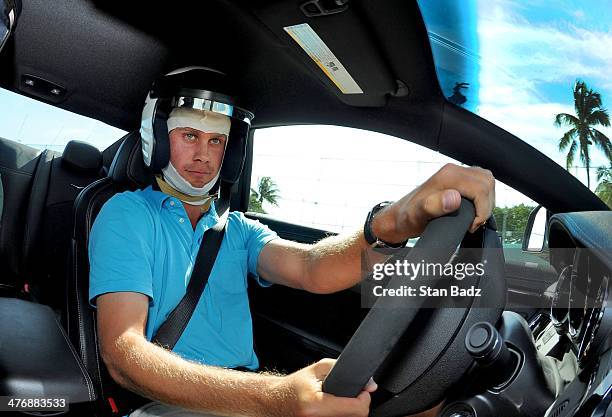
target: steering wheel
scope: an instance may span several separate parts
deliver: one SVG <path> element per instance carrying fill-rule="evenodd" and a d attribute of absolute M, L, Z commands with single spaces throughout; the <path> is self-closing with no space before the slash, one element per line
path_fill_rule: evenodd
<path fill-rule="evenodd" d="M 428 308 L 425 304 L 419 305 L 402 297 L 379 297 L 342 352 L 323 384 L 323 391 L 337 396 L 356 397 L 373 375 L 379 387 L 373 395 L 370 416 L 391 417 L 422 411 L 439 403 L 448 391 L 469 369 L 474 361 L 463 346 L 466 333 L 475 322 L 485 321 L 495 325 L 505 306 L 506 290 L 502 247 L 492 218 L 474 234 L 466 233 L 474 218 L 475 209 L 471 201 L 462 198 L 461 206 L 456 212 L 430 221 L 416 244 L 403 259 L 408 263 L 446 264 L 456 252 L 458 246 L 477 249 L 477 254 L 468 255 L 470 262 L 479 261 L 484 265 L 484 274 L 473 283 L 481 290 L 481 296 L 463 297 L 460 307 Z M 387 284 L 386 289 L 397 289 L 406 283 L 405 277 L 395 276 Z M 460 253 L 452 262 L 460 260 Z"/>

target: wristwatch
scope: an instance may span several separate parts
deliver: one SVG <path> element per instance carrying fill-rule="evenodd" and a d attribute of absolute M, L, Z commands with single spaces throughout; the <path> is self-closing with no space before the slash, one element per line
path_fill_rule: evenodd
<path fill-rule="evenodd" d="M 405 247 L 408 240 L 402 242 L 396 243 L 392 243 L 384 241 L 379 238 L 373 233 L 372 226 L 372 222 L 377 213 L 384 208 L 394 203 L 390 201 L 384 201 L 374 206 L 369 213 L 364 224 L 364 235 L 366 242 L 370 245 L 375 248 L 400 248 Z"/>

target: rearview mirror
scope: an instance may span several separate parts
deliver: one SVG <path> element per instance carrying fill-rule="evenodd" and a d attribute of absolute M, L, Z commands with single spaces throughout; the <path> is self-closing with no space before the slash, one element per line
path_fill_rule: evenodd
<path fill-rule="evenodd" d="M 15 29 L 18 18 L 21 11 L 21 0 L 0 0 L 0 52 L 11 34 Z"/>
<path fill-rule="evenodd" d="M 533 209 L 529 215 L 522 242 L 522 247 L 523 251 L 539 252 L 542 251 L 545 245 L 546 232 L 547 226 L 548 214 L 547 210 L 540 205 L 539 205 Z"/>

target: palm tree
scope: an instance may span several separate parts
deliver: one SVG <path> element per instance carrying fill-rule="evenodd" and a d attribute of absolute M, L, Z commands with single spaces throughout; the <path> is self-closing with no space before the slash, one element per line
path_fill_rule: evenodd
<path fill-rule="evenodd" d="M 611 208 L 612 208 L 612 164 L 609 165 L 611 166 L 607 167 L 602 166 L 597 169 L 597 175 L 598 185 L 595 192 L 599 198 Z"/>
<path fill-rule="evenodd" d="M 559 141 L 559 150 L 564 152 L 567 148 L 566 167 L 569 170 L 573 163 L 576 152 L 580 153 L 580 160 L 585 164 L 587 172 L 587 185 L 590 189 L 590 162 L 589 145 L 596 144 L 612 162 L 612 145 L 609 139 L 601 132 L 593 127 L 598 125 L 605 126 L 610 126 L 610 121 L 608 113 L 602 106 L 602 102 L 600 94 L 587 87 L 586 83 L 577 79 L 573 89 L 574 104 L 576 115 L 561 113 L 556 115 L 554 124 L 558 127 L 569 126 L 570 128 Z"/>
<path fill-rule="evenodd" d="M 278 200 L 280 197 L 279 190 L 276 184 L 271 177 L 264 176 L 260 178 L 257 186 L 258 190 L 251 188 L 251 192 L 249 206 L 249 210 L 265 214 L 266 212 L 263 208 L 263 202 L 265 201 L 278 207 Z"/>

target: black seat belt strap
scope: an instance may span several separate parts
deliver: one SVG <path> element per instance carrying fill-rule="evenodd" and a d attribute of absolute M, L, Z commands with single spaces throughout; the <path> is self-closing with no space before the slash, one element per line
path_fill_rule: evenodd
<path fill-rule="evenodd" d="M 155 334 L 152 341 L 169 350 L 173 349 L 187 325 L 204 291 L 221 245 L 224 236 L 229 210 L 229 197 L 225 196 L 222 189 L 222 197 L 215 206 L 219 219 L 216 224 L 205 232 L 195 262 L 189 283 L 184 296 Z"/>

